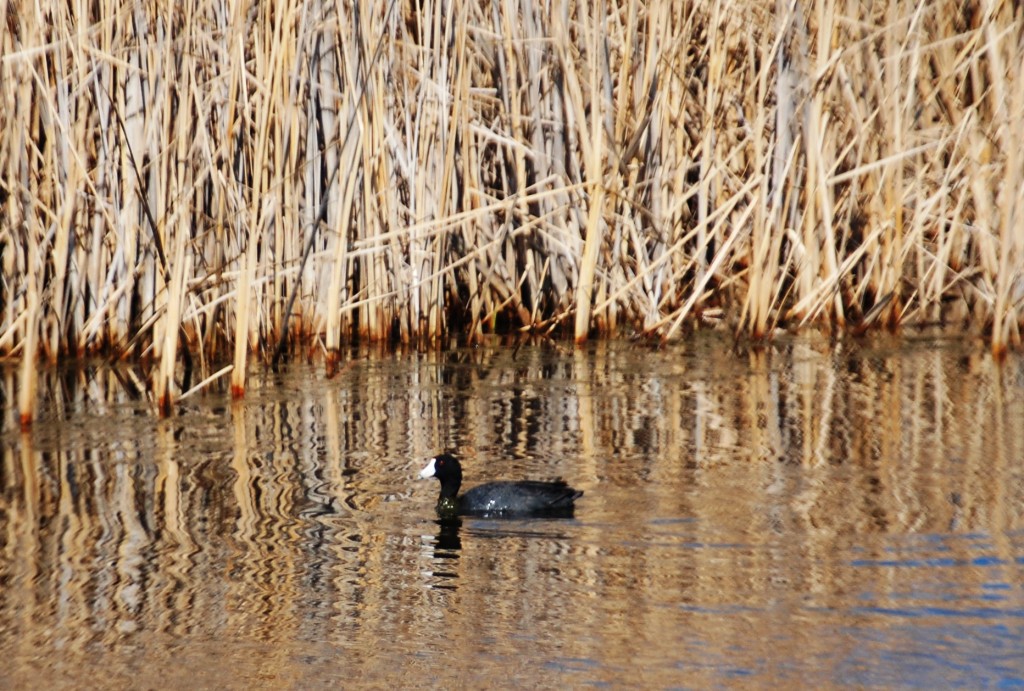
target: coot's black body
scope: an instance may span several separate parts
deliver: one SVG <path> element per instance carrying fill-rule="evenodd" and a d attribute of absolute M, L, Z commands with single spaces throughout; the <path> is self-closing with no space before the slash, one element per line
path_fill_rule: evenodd
<path fill-rule="evenodd" d="M 554 481 L 505 481 L 488 483 L 472 488 L 460 496 L 458 492 L 462 481 L 462 472 L 460 462 L 450 454 L 442 454 L 433 458 L 420 473 L 421 478 L 437 477 L 441 486 L 436 512 L 443 518 L 459 515 L 497 517 L 572 517 L 574 510 L 574 502 L 584 493 L 573 488 L 561 479 Z"/>

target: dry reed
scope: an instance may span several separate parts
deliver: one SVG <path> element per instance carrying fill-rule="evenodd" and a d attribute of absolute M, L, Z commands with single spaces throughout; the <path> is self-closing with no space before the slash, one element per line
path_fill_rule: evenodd
<path fill-rule="evenodd" d="M 233 345 L 232 390 L 242 395 L 248 355 L 320 342 L 330 355 L 354 338 L 429 343 L 457 334 L 474 341 L 490 331 L 564 329 L 579 341 L 593 334 L 639 333 L 667 339 L 712 320 L 756 338 L 809 322 L 843 326 L 948 324 L 987 334 L 996 354 L 1019 344 L 1024 294 L 1024 19 L 1014 3 L 938 0 L 923 3 L 768 0 L 629 3 L 442 2 L 224 4 L 218 0 L 140 6 L 104 0 L 94 4 L 5 3 L 0 12 L 0 281 L 0 350 L 24 358 L 27 378 L 37 353 L 50 358 L 99 351 L 154 358 L 153 395 L 165 410 L 187 384 L 176 364 L 189 352 L 199 352 L 199 380 L 207 381 Z"/>

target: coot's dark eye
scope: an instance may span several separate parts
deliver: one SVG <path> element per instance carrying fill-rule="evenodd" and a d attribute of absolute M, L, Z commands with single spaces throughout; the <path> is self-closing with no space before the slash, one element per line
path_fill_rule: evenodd
<path fill-rule="evenodd" d="M 435 462 L 435 468 L 437 468 L 444 467 L 445 463 L 446 462 L 442 459 L 436 459 Z"/>

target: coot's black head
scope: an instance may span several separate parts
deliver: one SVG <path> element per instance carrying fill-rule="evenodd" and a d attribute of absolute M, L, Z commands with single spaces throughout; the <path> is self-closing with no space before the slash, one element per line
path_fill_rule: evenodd
<path fill-rule="evenodd" d="M 436 476 L 441 485 L 441 498 L 454 498 L 458 493 L 462 480 L 462 470 L 459 462 L 452 454 L 444 453 L 432 458 L 420 473 L 420 478 L 425 479 Z"/>

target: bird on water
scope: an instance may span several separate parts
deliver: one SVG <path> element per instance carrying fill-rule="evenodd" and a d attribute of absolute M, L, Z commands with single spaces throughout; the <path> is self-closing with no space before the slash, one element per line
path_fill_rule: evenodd
<path fill-rule="evenodd" d="M 451 454 L 445 453 L 432 458 L 419 474 L 421 479 L 436 478 L 440 483 L 440 492 L 436 508 L 438 515 L 444 519 L 460 515 L 494 517 L 572 517 L 576 501 L 584 492 L 575 489 L 560 479 L 552 481 L 535 481 L 531 480 L 491 482 L 474 487 L 459 495 L 462 479 L 462 467 L 457 458 Z"/>

